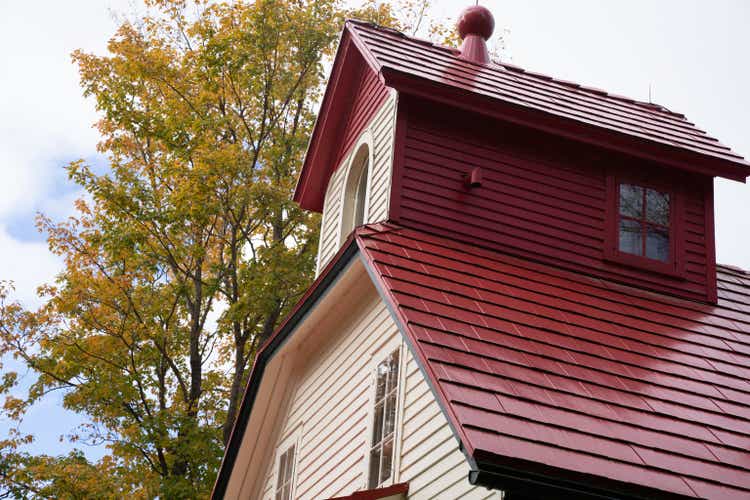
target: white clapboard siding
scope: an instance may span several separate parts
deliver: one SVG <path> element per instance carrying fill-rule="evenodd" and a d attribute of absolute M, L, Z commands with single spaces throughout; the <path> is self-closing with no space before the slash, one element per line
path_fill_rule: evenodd
<path fill-rule="evenodd" d="M 394 480 L 410 483 L 409 499 L 500 498 L 498 494 L 469 484 L 468 479 L 469 468 L 449 425 L 386 307 L 372 287 L 355 306 L 342 309 L 348 311 L 326 335 L 327 341 L 314 352 L 305 353 L 306 364 L 295 370 L 294 380 L 286 389 L 288 400 L 281 412 L 274 438 L 276 444 L 268 452 L 263 482 L 256 491 L 259 498 L 270 499 L 274 498 L 276 458 L 293 442 L 296 447 L 296 456 L 294 496 L 299 499 L 316 499 L 347 495 L 366 487 L 365 457 L 369 449 L 373 373 L 376 364 L 395 349 L 401 348 L 403 367 L 400 380 L 401 400 L 399 410 Z"/>
<path fill-rule="evenodd" d="M 395 124 L 396 94 L 392 94 L 384 103 L 374 117 L 368 128 L 372 131 L 373 143 L 373 163 L 371 176 L 367 219 L 369 223 L 382 221 L 387 219 L 390 194 Z"/>
<path fill-rule="evenodd" d="M 350 318 L 342 317 L 340 324 L 341 331 L 329 331 L 331 340 L 320 352 L 310 353 L 310 362 L 298 373 L 296 387 L 288 388 L 294 395 L 284 411 L 276 443 L 287 442 L 296 432 L 298 445 L 295 477 L 295 498 L 310 499 L 326 498 L 344 492 L 362 489 L 365 484 L 364 461 L 367 446 L 372 374 L 375 361 L 381 352 L 390 352 L 401 345 L 401 337 L 386 308 L 373 289 L 355 313 Z M 265 476 L 265 483 L 261 489 L 262 498 L 273 498 L 275 457 L 284 450 L 275 448 L 266 460 L 269 464 Z"/>
<path fill-rule="evenodd" d="M 422 374 L 412 356 L 408 352 L 407 357 L 404 406 L 403 411 L 399 481 L 409 483 L 409 499 L 473 499 L 500 498 L 499 493 L 471 485 L 468 480 L 469 466 L 447 421 Z"/>
<path fill-rule="evenodd" d="M 326 193 L 324 203 L 320 234 L 316 275 L 318 275 L 330 259 L 334 256 L 338 249 L 339 245 L 338 235 L 340 220 L 340 210 L 342 198 L 343 186 L 343 180 L 346 168 L 339 168 L 334 171 L 329 182 Z"/>
<path fill-rule="evenodd" d="M 368 212 L 364 220 L 369 223 L 387 220 L 390 196 L 396 104 L 396 94 L 392 93 L 385 101 L 362 132 L 362 136 L 372 136 L 372 158 L 373 164 L 370 169 L 370 186 L 368 194 Z M 348 236 L 339 234 L 345 177 L 348 171 L 348 165 L 358 149 L 354 147 L 341 161 L 332 175 L 325 195 L 317 265 L 318 275 L 339 249 L 342 237 Z"/>

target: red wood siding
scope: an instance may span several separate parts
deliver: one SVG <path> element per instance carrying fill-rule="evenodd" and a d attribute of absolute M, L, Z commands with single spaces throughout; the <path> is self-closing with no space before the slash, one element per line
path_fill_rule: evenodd
<path fill-rule="evenodd" d="M 356 90 L 353 96 L 347 121 L 342 131 L 341 145 L 335 161 L 334 171 L 340 167 L 342 161 L 356 143 L 359 137 L 376 112 L 387 98 L 388 90 L 380 81 L 377 75 L 368 65 L 362 64 Z"/>
<path fill-rule="evenodd" d="M 391 218 L 405 225 L 619 282 L 700 300 L 710 299 L 712 294 L 706 280 L 715 264 L 712 253 L 707 251 L 706 214 L 714 208 L 706 206 L 705 193 L 711 191 L 711 179 L 666 169 L 640 160 L 633 160 L 541 133 L 484 119 L 444 107 L 440 109 L 415 99 L 401 100 L 398 132 L 396 151 L 394 178 L 401 181 L 393 195 Z M 607 261 L 604 255 L 606 232 L 606 173 L 613 171 L 636 172 L 647 178 L 665 177 L 680 186 L 685 208 L 680 224 L 684 227 L 685 278 L 664 275 Z M 482 168 L 483 182 L 482 187 L 469 190 L 464 184 L 463 176 L 476 166 Z"/>

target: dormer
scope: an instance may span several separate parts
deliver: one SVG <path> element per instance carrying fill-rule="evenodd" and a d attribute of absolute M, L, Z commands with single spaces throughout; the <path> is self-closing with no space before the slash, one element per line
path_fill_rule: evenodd
<path fill-rule="evenodd" d="M 495 25 L 485 8 L 478 7 L 458 24 L 464 42 L 460 49 L 439 46 L 370 24 L 348 20 L 294 198 L 305 208 L 323 212 L 318 267 L 319 273 L 341 247 L 353 228 L 360 224 L 387 221 L 612 282 L 699 301 L 716 302 L 716 265 L 714 251 L 713 178 L 718 176 L 743 182 L 750 172 L 750 164 L 679 114 L 656 104 L 641 102 L 488 60 L 485 42 Z"/>

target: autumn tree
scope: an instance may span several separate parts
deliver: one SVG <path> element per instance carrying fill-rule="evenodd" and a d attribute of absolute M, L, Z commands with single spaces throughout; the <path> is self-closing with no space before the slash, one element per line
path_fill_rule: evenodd
<path fill-rule="evenodd" d="M 331 57 L 345 17 L 351 15 L 408 30 L 425 30 L 433 36 L 451 36 L 442 24 L 425 22 L 426 2 L 379 3 L 372 1 L 352 12 L 337 0 L 262 0 L 252 3 L 188 2 L 184 0 L 149 0 L 147 14 L 123 23 L 110 41 L 106 56 L 75 52 L 84 94 L 93 98 L 101 117 L 99 150 L 109 158 L 109 168 L 101 173 L 79 161 L 66 166 L 71 180 L 88 192 L 88 201 L 77 201 L 77 215 L 63 222 L 39 217 L 38 226 L 47 234 L 50 250 L 64 259 L 64 269 L 55 282 L 39 290 L 46 302 L 38 311 L 27 311 L 13 300 L 11 284 L 0 287 L 0 355 L 15 355 L 39 376 L 24 398 L 6 396 L 4 414 L 19 422 L 29 407 L 53 391 L 64 391 L 64 406 L 88 418 L 68 439 L 107 444 L 108 455 L 94 463 L 78 450 L 64 457 L 32 456 L 22 449 L 31 438 L 13 429 L 0 444 L 0 493 L 17 497 L 105 498 L 109 497 L 170 498 L 205 497 L 209 492 L 233 424 L 254 353 L 304 291 L 312 278 L 317 245 L 317 216 L 304 212 L 290 200 L 324 85 L 324 64 Z M 0 391 L 8 393 L 17 381 L 14 373 L 6 372 L 0 382 Z"/>

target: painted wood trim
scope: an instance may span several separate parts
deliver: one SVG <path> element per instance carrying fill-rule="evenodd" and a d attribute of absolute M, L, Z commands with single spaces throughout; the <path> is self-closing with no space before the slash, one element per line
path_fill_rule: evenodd
<path fill-rule="evenodd" d="M 246 430 L 250 422 L 252 410 L 261 388 L 267 366 L 276 352 L 286 341 L 319 301 L 324 298 L 329 289 L 341 276 L 345 276 L 353 261 L 352 257 L 358 252 L 353 235 L 317 278 L 271 337 L 258 349 L 255 360 L 251 369 L 236 421 L 232 430 L 211 496 L 212 500 L 224 498 L 230 483 L 242 485 L 249 470 L 235 471 L 238 455 L 246 435 Z M 251 454 L 255 451 L 256 445 L 252 446 Z M 255 436 L 262 437 L 262 433 Z M 252 457 L 246 461 L 252 461 Z"/>
<path fill-rule="evenodd" d="M 408 108 L 406 100 L 399 98 L 397 104 L 395 123 L 393 155 L 392 162 L 391 189 L 390 193 L 388 219 L 395 222 L 400 222 L 401 209 L 402 186 L 404 171 L 404 166 L 406 143 L 406 136 L 408 125 Z"/>
<path fill-rule="evenodd" d="M 715 237 L 715 217 L 714 194 L 714 186 L 713 179 L 709 179 L 705 182 L 704 189 L 704 206 L 705 228 L 706 268 L 707 300 L 712 303 L 716 304 L 718 300 Z"/>
<path fill-rule="evenodd" d="M 327 500 L 378 500 L 385 499 L 392 500 L 405 499 L 409 489 L 409 483 L 398 483 L 387 487 L 355 492 L 355 493 L 346 496 L 330 498 Z"/>
<path fill-rule="evenodd" d="M 297 393 L 286 412 L 278 420 L 278 443 L 290 433 L 284 429 L 301 418 L 306 422 L 306 432 L 301 436 L 299 450 L 299 464 L 296 488 L 296 498 L 325 498 L 338 494 L 339 482 L 349 484 L 349 478 L 359 477 L 361 482 L 356 489 L 366 488 L 367 475 L 362 467 L 369 452 L 371 432 L 365 430 L 371 427 L 374 368 L 381 359 L 396 349 L 401 349 L 401 337 L 384 306 L 370 284 L 370 291 L 363 300 L 350 296 L 347 306 L 352 315 L 328 322 L 335 328 L 326 333 L 327 339 L 317 351 L 305 351 L 311 356 L 299 370 L 301 376 L 295 390 Z M 319 396 L 324 393 L 337 394 L 334 399 L 327 401 Z M 334 375 L 332 379 L 326 378 L 322 374 Z M 281 451 L 277 446 L 276 455 Z"/>
<path fill-rule="evenodd" d="M 744 183 L 747 176 L 747 166 L 714 158 L 662 144 L 657 144 L 616 132 L 605 130 L 546 113 L 527 109 L 520 106 L 490 98 L 466 91 L 458 90 L 448 85 L 417 78 L 392 68 L 385 67 L 381 70 L 386 85 L 393 87 L 401 92 L 428 99 L 520 125 L 526 126 L 549 133 L 649 160 L 661 162 L 679 168 L 706 175 L 717 175 Z"/>
<path fill-rule="evenodd" d="M 315 180 L 310 178 L 316 174 L 315 164 L 319 162 L 319 156 L 328 157 L 332 154 L 330 149 L 333 145 L 327 143 L 324 136 L 330 127 L 338 128 L 342 125 L 334 125 L 334 121 L 342 122 L 340 109 L 338 113 L 334 112 L 339 99 L 338 95 L 350 85 L 353 62 L 351 34 L 345 29 L 341 37 L 328 85 L 326 89 L 320 109 L 315 122 L 293 198 L 293 200 L 309 209 L 316 210 L 322 210 L 322 200 L 319 201 L 321 206 L 317 206 L 309 193 Z"/>
<path fill-rule="evenodd" d="M 615 172 L 610 170 L 607 174 L 606 187 L 606 205 L 607 209 L 604 247 L 606 259 L 617 264 L 681 279 L 685 279 L 685 237 L 683 221 L 686 215 L 685 211 L 684 194 L 679 185 L 673 186 L 651 180 L 646 180 L 641 177 L 619 171 Z M 619 193 L 618 186 L 625 183 L 650 188 L 669 194 L 670 198 L 669 230 L 670 246 L 670 259 L 665 262 L 659 262 L 644 256 L 637 256 L 624 253 L 619 251 Z"/>

